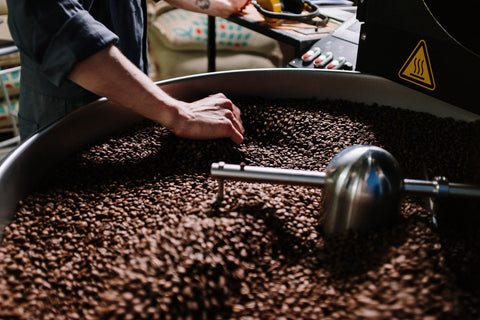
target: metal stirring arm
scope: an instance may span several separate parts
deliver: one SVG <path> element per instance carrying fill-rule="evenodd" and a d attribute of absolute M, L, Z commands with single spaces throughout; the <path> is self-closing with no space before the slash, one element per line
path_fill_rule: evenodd
<path fill-rule="evenodd" d="M 410 179 L 404 179 L 403 188 L 405 192 L 414 194 L 432 196 L 448 196 L 471 197 L 480 197 L 480 186 L 476 186 L 467 184 L 457 183 L 450 183 L 446 178 L 442 177 L 438 177 L 431 181 L 420 180 Z"/>
<path fill-rule="evenodd" d="M 311 186 L 323 186 L 325 181 L 325 173 L 321 172 L 266 167 L 262 167 L 242 165 L 228 164 L 221 162 L 211 164 L 211 177 L 221 180 L 231 180 L 244 181 L 248 182 L 285 184 Z"/>
<path fill-rule="evenodd" d="M 217 179 L 219 187 L 217 195 L 217 201 L 222 201 L 224 194 L 224 180 L 232 180 L 249 182 L 297 185 L 320 187 L 324 185 L 326 175 L 324 172 L 308 171 L 288 169 L 252 166 L 231 164 L 227 164 L 223 162 L 211 164 L 211 177 Z"/>
<path fill-rule="evenodd" d="M 223 199 L 223 186 L 224 180 L 232 180 L 261 183 L 267 183 L 323 187 L 325 184 L 326 176 L 325 172 L 276 168 L 229 164 L 222 162 L 211 164 L 211 176 L 219 181 L 219 192 L 216 199 Z M 407 193 L 430 196 L 445 196 L 480 197 L 480 187 L 472 185 L 457 183 L 450 183 L 444 178 L 437 178 L 432 181 L 409 179 L 403 179 L 403 191 Z"/>
<path fill-rule="evenodd" d="M 445 199 L 448 203 L 451 198 L 466 197 L 480 199 L 480 186 L 455 183 L 449 183 L 445 177 L 438 177 L 431 181 L 408 179 L 402 179 L 399 162 L 389 153 L 380 147 L 367 145 L 355 145 L 346 148 L 334 156 L 326 168 L 325 172 L 295 170 L 227 164 L 223 162 L 213 163 L 211 167 L 211 176 L 218 180 L 219 187 L 217 197 L 217 202 L 222 202 L 224 195 L 224 179 L 232 180 L 323 187 L 323 196 L 325 216 L 324 229 L 326 233 L 331 234 L 352 230 L 359 231 L 368 231 L 390 225 L 398 221 L 402 193 L 409 193 L 432 197 L 433 202 L 440 203 Z"/>

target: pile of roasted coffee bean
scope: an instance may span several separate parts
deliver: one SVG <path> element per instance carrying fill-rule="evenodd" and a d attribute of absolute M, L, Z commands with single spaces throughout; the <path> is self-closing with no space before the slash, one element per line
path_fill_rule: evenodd
<path fill-rule="evenodd" d="M 195 141 L 177 138 L 157 124 L 146 122 L 79 153 L 54 170 L 36 192 L 19 203 L 16 217 L 5 230 L 0 253 L 0 319 L 356 319 L 480 319 L 480 236 L 478 230 L 479 208 L 457 206 L 444 217 L 454 216 L 447 228 L 436 228 L 426 200 L 406 195 L 401 207 L 401 221 L 396 225 L 367 234 L 349 233 L 327 237 L 322 230 L 322 190 L 309 187 L 226 182 L 226 194 L 223 203 L 216 203 L 217 182 L 208 177 L 211 163 L 222 160 L 231 163 L 323 171 L 333 156 L 346 147 L 357 144 L 373 144 L 384 148 L 394 155 L 403 167 L 405 177 L 423 179 L 443 175 L 456 182 L 480 183 L 480 122 L 461 122 L 406 110 L 340 101 L 316 101 L 239 99 L 235 102 L 242 110 L 246 131 L 244 143 L 238 146 L 227 140 Z"/>

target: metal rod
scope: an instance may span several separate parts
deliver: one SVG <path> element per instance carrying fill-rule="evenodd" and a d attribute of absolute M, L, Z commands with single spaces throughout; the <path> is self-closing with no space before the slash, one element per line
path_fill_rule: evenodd
<path fill-rule="evenodd" d="M 433 196 L 440 195 L 458 196 L 467 197 L 480 197 L 480 187 L 472 185 L 457 183 L 448 183 L 442 184 L 437 181 L 430 181 L 410 179 L 404 179 L 404 191 L 410 193 Z"/>
<path fill-rule="evenodd" d="M 207 65 L 208 72 L 212 72 L 216 71 L 216 17 L 214 16 L 208 16 L 208 26 L 207 49 L 207 53 L 208 67 Z"/>
<path fill-rule="evenodd" d="M 220 162 L 211 164 L 211 177 L 218 179 L 224 179 L 251 182 L 260 182 L 278 184 L 300 185 L 307 186 L 323 186 L 325 182 L 325 173 L 321 172 L 276 168 L 249 166 L 230 164 Z"/>
<path fill-rule="evenodd" d="M 217 197 L 223 197 L 223 180 L 233 180 L 250 182 L 297 185 L 320 187 L 325 186 L 326 173 L 314 171 L 287 169 L 229 164 L 221 162 L 211 164 L 211 176 L 219 180 L 221 189 Z M 480 186 L 457 183 L 449 183 L 448 181 L 440 179 L 432 181 L 409 179 L 403 179 L 403 192 L 429 196 L 445 196 L 480 197 Z"/>
<path fill-rule="evenodd" d="M 437 183 L 433 181 L 418 180 L 412 179 L 403 179 L 404 183 L 403 188 L 405 192 L 416 194 L 425 195 L 434 195 L 436 191 L 435 191 L 437 187 Z"/>

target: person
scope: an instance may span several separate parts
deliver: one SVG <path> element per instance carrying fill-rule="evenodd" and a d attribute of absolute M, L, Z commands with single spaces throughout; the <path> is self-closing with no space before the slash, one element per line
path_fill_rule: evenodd
<path fill-rule="evenodd" d="M 148 77 L 146 0 L 7 0 L 9 28 L 13 39 L 19 50 L 22 70 L 20 89 L 19 126 L 22 142 L 39 130 L 59 119 L 68 113 L 101 97 L 105 97 L 114 102 L 159 123 L 180 137 L 198 139 L 229 138 L 237 144 L 242 143 L 244 131 L 240 111 L 224 94 L 218 93 L 193 102 L 187 102 L 176 99 L 166 93 Z M 241 10 L 247 0 L 167 0 L 171 5 L 188 10 L 225 18 Z"/>

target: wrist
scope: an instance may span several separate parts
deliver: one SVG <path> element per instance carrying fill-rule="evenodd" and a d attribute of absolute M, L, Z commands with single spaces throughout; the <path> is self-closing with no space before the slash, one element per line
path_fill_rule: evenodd
<path fill-rule="evenodd" d="M 169 130 L 175 132 L 175 129 L 181 121 L 182 115 L 181 111 L 185 102 L 178 100 L 167 95 L 162 90 L 159 94 L 152 107 L 153 113 L 151 119 L 159 123 Z"/>

